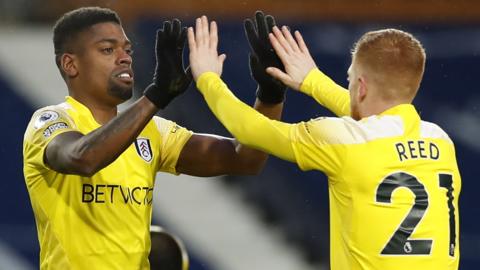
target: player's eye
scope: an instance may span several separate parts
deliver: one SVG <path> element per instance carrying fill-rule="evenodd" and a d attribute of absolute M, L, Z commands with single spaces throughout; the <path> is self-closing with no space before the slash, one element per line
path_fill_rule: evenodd
<path fill-rule="evenodd" d="M 125 51 L 128 55 L 132 55 L 134 51 L 133 49 L 129 48 L 127 49 L 125 49 Z"/>
<path fill-rule="evenodd" d="M 102 48 L 101 51 L 106 54 L 110 54 L 113 53 L 114 49 L 112 47 L 108 47 L 106 48 Z"/>

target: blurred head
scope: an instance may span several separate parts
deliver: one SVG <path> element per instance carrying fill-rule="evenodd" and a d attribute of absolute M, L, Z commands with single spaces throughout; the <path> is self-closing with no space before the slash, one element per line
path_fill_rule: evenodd
<path fill-rule="evenodd" d="M 152 270 L 187 270 L 189 264 L 188 255 L 186 250 L 182 242 L 178 238 L 171 234 L 165 231 L 161 227 L 152 225 L 150 230 L 151 234 L 151 248 L 149 256 L 150 268 Z"/>
<path fill-rule="evenodd" d="M 389 107 L 404 103 L 411 103 L 413 100 L 419 88 L 424 71 L 426 57 L 424 49 L 419 41 L 410 34 L 400 30 L 392 29 L 381 30 L 368 32 L 362 36 L 356 44 L 352 52 L 352 63 L 348 71 L 349 79 L 349 87 L 351 99 L 351 109 L 352 117 L 357 120 L 367 116 L 372 111 L 372 107 L 378 106 Z"/>
<path fill-rule="evenodd" d="M 86 7 L 71 11 L 63 15 L 55 24 L 53 37 L 56 63 L 69 88 L 71 94 L 84 97 L 93 98 L 112 105 L 118 104 L 132 97 L 133 82 L 131 44 L 125 34 L 118 16 L 114 11 L 108 9 L 95 7 Z"/>

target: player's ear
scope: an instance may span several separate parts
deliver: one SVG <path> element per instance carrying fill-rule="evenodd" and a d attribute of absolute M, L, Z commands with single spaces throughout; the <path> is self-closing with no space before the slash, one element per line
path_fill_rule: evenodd
<path fill-rule="evenodd" d="M 358 92 L 357 90 L 358 96 L 358 101 L 362 101 L 366 98 L 368 90 L 365 77 L 361 76 L 359 76 L 358 79 Z"/>
<path fill-rule="evenodd" d="M 64 53 L 61 57 L 60 62 L 60 66 L 64 73 L 67 77 L 76 77 L 78 74 L 78 70 L 75 55 L 68 53 Z"/>

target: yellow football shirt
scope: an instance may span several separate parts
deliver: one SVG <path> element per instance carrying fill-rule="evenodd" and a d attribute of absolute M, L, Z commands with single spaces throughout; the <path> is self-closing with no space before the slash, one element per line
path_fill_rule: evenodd
<path fill-rule="evenodd" d="M 149 269 L 148 254 L 150 247 L 150 239 L 149 228 L 151 220 L 154 180 L 157 171 L 176 173 L 175 168 L 179 153 L 192 133 L 170 121 L 157 117 L 151 120 L 133 143 L 112 163 L 91 177 L 84 177 L 59 173 L 47 167 L 43 160 L 45 147 L 56 135 L 73 130 L 86 134 L 100 127 L 87 107 L 68 96 L 65 103 L 43 108 L 35 112 L 25 132 L 23 151 L 24 157 L 24 175 L 36 221 L 40 248 L 40 269 Z"/>
<path fill-rule="evenodd" d="M 379 116 L 371 117 L 358 122 L 350 120 L 354 127 L 348 125 L 348 140 L 355 143 L 346 147 L 351 165 L 346 169 L 346 163 L 338 163 L 338 167 L 329 169 L 335 171 L 340 170 L 345 171 L 341 186 L 333 180 L 339 177 L 329 176 L 329 184 L 331 215 L 331 226 L 332 266 L 338 265 L 339 269 L 346 267 L 353 269 L 398 269 L 402 267 L 410 269 L 458 269 L 459 259 L 459 233 L 458 198 L 461 187 L 461 180 L 456 161 L 454 145 L 445 132 L 435 124 L 421 120 L 412 105 L 400 105 L 384 112 Z M 311 96 L 338 115 L 349 115 L 350 103 L 348 91 L 335 83 L 317 69 L 313 69 L 307 76 L 302 84 L 301 91 Z M 368 232 L 377 237 L 369 238 L 364 231 L 355 229 L 350 245 L 341 245 L 341 234 L 333 232 L 344 224 L 349 205 L 342 196 L 349 193 L 348 201 L 359 202 L 359 210 L 348 218 L 351 223 L 350 227 L 365 226 Z M 382 236 L 391 234 L 379 257 L 375 261 L 375 251 L 382 242 Z M 343 248 L 351 251 L 346 259 L 338 259 L 335 251 Z M 374 204 L 368 201 L 372 192 L 364 192 L 367 185 L 370 185 L 369 191 L 376 187 Z M 300 157 L 298 164 L 306 170 L 309 162 Z M 394 226 L 394 233 L 390 232 L 387 225 Z M 380 218 L 383 225 L 379 226 L 375 224 Z M 373 153 L 366 155 L 361 152 L 366 151 Z M 350 140 L 355 136 L 361 140 Z M 373 181 L 360 179 L 378 179 Z M 359 222 L 364 217 L 365 223 Z M 325 128 L 321 126 L 312 129 Z M 354 263 L 344 263 L 350 261 Z"/>
<path fill-rule="evenodd" d="M 449 270 L 458 269 L 459 257 L 459 245 L 458 199 L 461 187 L 461 181 L 456 161 L 454 145 L 446 133 L 435 124 L 421 120 L 414 107 L 408 103 L 393 107 L 380 114 L 357 121 L 347 116 L 340 118 L 320 118 L 296 124 L 289 124 L 271 120 L 259 114 L 233 96 L 226 86 L 216 74 L 209 72 L 198 77 L 197 85 L 215 115 L 241 143 L 262 150 L 298 164 L 302 170 L 320 170 L 328 176 L 330 208 L 331 266 L 332 270 L 398 270 L 402 269 L 419 270 Z M 333 92 L 322 103 L 334 106 L 328 108 L 341 115 L 349 112 L 348 92 L 328 81 Z M 317 95 L 326 89 L 306 89 L 311 82 L 325 81 L 325 78 L 307 78 L 302 86 L 302 91 Z M 325 76 L 312 71 L 309 76 Z"/>

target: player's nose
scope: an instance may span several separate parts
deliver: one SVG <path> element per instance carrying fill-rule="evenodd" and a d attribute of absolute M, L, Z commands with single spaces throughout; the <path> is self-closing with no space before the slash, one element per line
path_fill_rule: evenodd
<path fill-rule="evenodd" d="M 131 55 L 126 51 L 124 50 L 120 50 L 122 51 L 121 54 L 118 59 L 119 64 L 131 65 L 133 60 Z"/>

